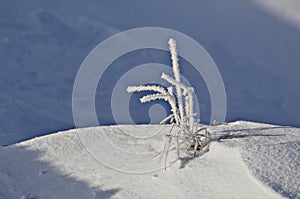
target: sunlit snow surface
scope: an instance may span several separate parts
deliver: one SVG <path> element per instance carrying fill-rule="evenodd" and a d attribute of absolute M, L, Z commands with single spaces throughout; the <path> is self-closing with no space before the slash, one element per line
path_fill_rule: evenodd
<path fill-rule="evenodd" d="M 300 15 L 299 11 L 300 7 L 300 2 L 297 0 L 287 0 L 283 1 L 279 0 L 254 0 L 256 3 L 267 11 L 271 13 L 276 17 L 282 20 L 284 20 L 299 28 L 300 28 Z"/>
<path fill-rule="evenodd" d="M 128 165 L 134 162 L 141 166 L 146 159 L 148 164 L 164 166 L 163 161 L 159 162 L 159 156 L 155 157 L 151 155 L 151 160 L 140 155 L 161 152 L 165 139 L 164 134 L 169 131 L 169 127 L 156 125 L 96 127 L 66 131 L 34 139 L 0 149 L 0 198 L 138 198 L 279 198 L 283 196 L 289 198 L 300 198 L 300 192 L 300 168 L 299 156 L 300 144 L 300 129 L 294 128 L 239 121 L 219 126 L 209 127 L 215 141 L 212 143 L 210 152 L 202 157 L 181 159 L 165 169 L 137 174 L 133 173 L 134 169 L 143 169 Z M 124 161 L 126 151 L 131 153 L 128 161 Z M 109 148 L 108 141 L 115 144 L 117 148 Z M 105 135 L 107 139 L 99 139 L 99 135 Z M 127 172 L 116 171 L 121 168 L 127 169 Z M 172 151 L 168 159 L 172 159 Z"/>

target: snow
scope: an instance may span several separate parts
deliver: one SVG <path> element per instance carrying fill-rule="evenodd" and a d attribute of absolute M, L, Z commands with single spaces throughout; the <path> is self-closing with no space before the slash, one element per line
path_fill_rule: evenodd
<path fill-rule="evenodd" d="M 72 89 L 75 77 L 80 65 L 89 52 L 102 41 L 113 35 L 122 31 L 137 27 L 154 26 L 170 28 L 187 34 L 204 46 L 216 63 L 222 75 L 227 93 L 227 121 L 233 121 L 239 119 L 279 124 L 284 125 L 300 126 L 299 111 L 300 94 L 298 90 L 300 69 L 299 64 L 299 55 L 300 49 L 298 0 L 281 1 L 265 0 L 263 6 L 256 0 L 198 1 L 194 0 L 180 1 L 161 1 L 157 0 L 146 2 L 137 0 L 133 0 L 129 3 L 121 0 L 113 1 L 93 1 L 89 4 L 84 1 L 66 1 L 51 0 L 23 2 L 14 0 L 0 2 L 0 65 L 1 69 L 0 78 L 0 113 L 1 117 L 0 128 L 0 145 L 6 145 L 65 129 L 69 129 L 74 127 L 71 104 Z M 169 53 L 146 51 L 122 58 L 115 64 L 128 69 L 139 64 L 154 62 L 169 64 Z M 97 92 L 97 111 L 102 107 L 101 113 L 103 124 L 114 124 L 110 111 L 101 106 L 110 107 L 110 103 L 100 99 L 106 99 L 111 94 L 113 89 L 110 85 L 116 83 L 121 74 L 117 74 L 113 65 L 108 82 L 104 82 Z M 187 75 L 196 90 L 201 90 L 201 109 L 202 121 L 208 122 L 210 117 L 210 101 L 207 89 L 203 82 L 197 82 L 199 76 Z M 293 25 L 282 19 L 290 16 Z M 270 14 L 269 9 L 277 10 Z M 145 123 L 147 118 L 140 119 Z"/>
<path fill-rule="evenodd" d="M 164 162 L 153 156 L 162 149 L 164 142 L 164 134 L 168 132 L 170 126 L 148 125 L 127 125 L 95 127 L 65 131 L 33 139 L 0 149 L 0 198 L 155 198 L 296 198 L 300 197 L 299 183 L 300 165 L 299 161 L 300 139 L 300 129 L 296 128 L 249 122 L 239 121 L 227 125 L 209 126 L 214 139 L 210 152 L 203 156 L 194 158 L 184 158 L 168 166 L 167 170 L 161 169 L 153 171 L 148 170 L 159 165 L 163 168 Z M 167 160 L 172 161 L 172 151 Z M 117 171 L 122 168 L 123 172 Z M 115 144 L 113 148 L 111 144 Z"/>
<path fill-rule="evenodd" d="M 158 0 L 147 1 L 133 0 L 129 2 L 121 0 L 111 1 L 93 1 L 89 3 L 85 1 L 34 0 L 25 2 L 11 0 L 0 2 L 0 159 L 0 199 L 15 198 L 29 199 L 46 198 L 247 198 L 300 198 L 300 132 L 299 128 L 240 121 L 210 128 L 215 140 L 208 154 L 197 158 L 186 158 L 173 163 L 175 156 L 172 150 L 168 156 L 168 168 L 164 170 L 164 158 L 154 156 L 162 150 L 164 143 L 164 134 L 169 131 L 169 126 L 143 125 L 124 125 L 95 127 L 62 131 L 74 128 L 72 113 L 72 91 L 75 77 L 80 65 L 89 52 L 102 41 L 115 34 L 132 28 L 153 26 L 169 28 L 185 33 L 200 43 L 208 52 L 216 63 L 224 81 L 227 97 L 227 121 L 247 120 L 300 127 L 299 57 L 300 47 L 300 16 L 298 0 L 246 0 L 206 1 L 188 0 L 184 1 Z M 115 85 L 125 72 L 140 64 L 155 63 L 170 65 L 169 52 L 148 51 L 133 52 L 119 58 L 110 67 L 98 88 L 95 101 L 98 115 L 101 119 L 101 125 L 110 125 L 115 123 L 112 114 L 110 97 Z M 186 69 L 190 66 L 181 59 L 182 73 L 195 89 L 202 97 L 199 103 L 201 110 L 201 121 L 209 123 L 211 106 L 207 87 L 198 75 Z M 136 106 L 130 106 L 135 110 L 143 110 L 136 114 L 140 123 L 147 123 L 149 119 L 144 111 L 149 112 L 149 116 L 166 113 L 154 105 L 143 109 Z M 153 116 L 150 121 L 157 121 Z"/>
<path fill-rule="evenodd" d="M 279 0 L 255 0 L 256 3 L 263 8 L 268 12 L 269 12 L 279 19 L 282 20 L 284 20 L 290 23 L 290 24 L 299 28 L 300 26 L 300 17 L 299 13 L 300 5 L 299 1 L 295 0 L 285 0 L 284 2 Z"/>

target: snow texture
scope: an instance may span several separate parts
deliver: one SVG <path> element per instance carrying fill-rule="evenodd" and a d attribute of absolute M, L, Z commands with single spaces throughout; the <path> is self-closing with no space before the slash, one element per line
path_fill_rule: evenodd
<path fill-rule="evenodd" d="M 129 162 L 122 162 L 122 155 L 124 151 L 118 150 L 105 150 L 105 139 L 99 140 L 99 134 L 106 134 L 112 142 L 121 148 L 137 152 L 144 150 L 151 152 L 158 150 L 163 138 L 155 136 L 158 131 L 162 131 L 162 135 L 168 131 L 169 126 L 147 125 L 135 126 L 131 125 L 87 128 L 78 130 L 71 130 L 41 137 L 6 147 L 0 148 L 0 198 L 135 198 L 254 198 L 271 199 L 284 197 L 289 198 L 300 198 L 299 167 L 300 129 L 295 128 L 240 121 L 225 125 L 208 127 L 214 137 L 214 142 L 210 152 L 202 157 L 183 159 L 168 167 L 166 171 L 161 170 L 144 174 L 134 174 L 122 173 L 104 166 L 103 164 L 95 159 L 96 154 L 90 153 L 89 148 L 83 140 L 88 139 L 91 145 L 97 146 L 99 153 L 108 154 L 105 158 L 113 164 L 125 167 Z M 143 136 L 154 134 L 148 139 L 137 139 L 137 135 Z M 141 160 L 137 154 L 135 162 L 139 164 Z"/>
<path fill-rule="evenodd" d="M 299 0 L 282 1 L 276 0 L 225 0 L 201 1 L 189 0 L 183 1 L 159 0 L 147 1 L 133 0 L 129 2 L 121 0 L 111 1 L 93 1 L 89 3 L 85 1 L 58 0 L 26 1 L 11 0 L 9 1 L 0 1 L 0 91 L 0 146 L 74 127 L 72 115 L 71 100 L 74 79 L 81 63 L 89 52 L 99 43 L 109 37 L 122 31 L 137 27 L 153 26 L 170 28 L 185 33 L 200 43 L 208 52 L 216 63 L 223 77 L 227 95 L 227 121 L 233 121 L 239 119 L 296 126 L 300 127 L 300 106 L 299 77 L 300 73 L 299 60 L 300 45 Z M 113 86 L 124 72 L 134 66 L 151 62 L 156 62 L 170 65 L 168 53 L 146 50 L 142 52 L 134 52 L 115 61 L 101 83 L 96 97 L 97 111 L 101 110 L 102 124 L 114 124 L 110 108 L 110 101 L 105 101 L 112 92 Z M 200 102 L 201 112 L 201 121 L 208 123 L 210 118 L 210 103 L 209 94 L 204 83 L 198 75 L 192 71 L 184 59 L 180 59 L 182 66 L 182 74 L 188 77 L 196 92 L 203 95 Z M 140 120 L 146 121 L 147 117 Z M 121 70 L 116 66 L 122 66 Z"/>

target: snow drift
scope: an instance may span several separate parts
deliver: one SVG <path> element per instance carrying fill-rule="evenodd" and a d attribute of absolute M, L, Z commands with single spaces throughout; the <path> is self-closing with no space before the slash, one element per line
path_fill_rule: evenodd
<path fill-rule="evenodd" d="M 246 122 L 235 122 L 227 125 L 208 127 L 214 136 L 214 145 L 206 156 L 190 159 L 182 159 L 169 166 L 166 170 L 159 170 L 137 174 L 117 171 L 118 166 L 126 168 L 130 162 L 123 162 L 124 150 L 135 152 L 147 152 L 155 154 L 161 147 L 159 141 L 169 128 L 168 126 L 147 125 L 136 126 L 128 125 L 121 126 L 99 127 L 71 130 L 41 137 L 0 149 L 0 198 L 150 198 L 281 198 L 281 196 L 288 198 L 300 198 L 299 169 L 300 130 L 295 128 Z M 106 150 L 107 140 L 99 138 L 99 134 L 107 134 L 112 143 L 117 143 L 120 149 Z M 103 156 L 98 157 L 91 148 L 97 146 L 98 150 Z M 143 160 L 139 155 L 133 154 L 138 165 Z M 143 139 L 146 134 L 151 134 L 150 139 Z M 110 163 L 106 166 L 102 163 Z M 152 161 L 157 161 L 152 157 Z"/>

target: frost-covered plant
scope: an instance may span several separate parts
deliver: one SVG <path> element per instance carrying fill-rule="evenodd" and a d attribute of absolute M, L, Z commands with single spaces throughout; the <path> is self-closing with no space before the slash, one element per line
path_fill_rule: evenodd
<path fill-rule="evenodd" d="M 211 138 L 209 133 L 205 127 L 199 129 L 199 123 L 194 121 L 195 114 L 193 108 L 193 100 L 194 88 L 187 86 L 181 82 L 179 66 L 177 52 L 176 44 L 175 40 L 171 38 L 168 43 L 171 55 L 173 70 L 174 78 L 162 72 L 161 78 L 172 85 L 166 89 L 164 87 L 155 85 L 151 85 L 129 86 L 126 90 L 130 93 L 134 92 L 149 91 L 155 92 L 154 94 L 150 94 L 142 97 L 140 100 L 142 103 L 149 102 L 155 100 L 165 100 L 170 104 L 171 108 L 171 114 L 160 122 L 164 124 L 168 122 L 172 125 L 170 132 L 167 136 L 168 138 L 165 145 L 164 150 L 166 154 L 165 158 L 167 158 L 167 154 L 171 143 L 175 138 L 176 141 L 177 155 L 179 159 L 179 145 L 183 143 L 187 143 L 187 150 L 188 152 L 192 151 L 193 156 L 196 156 L 201 151 L 205 152 L 209 150 L 209 145 L 211 141 Z M 174 127 L 177 126 L 179 130 L 174 132 Z M 176 92 L 174 95 L 174 87 Z"/>

